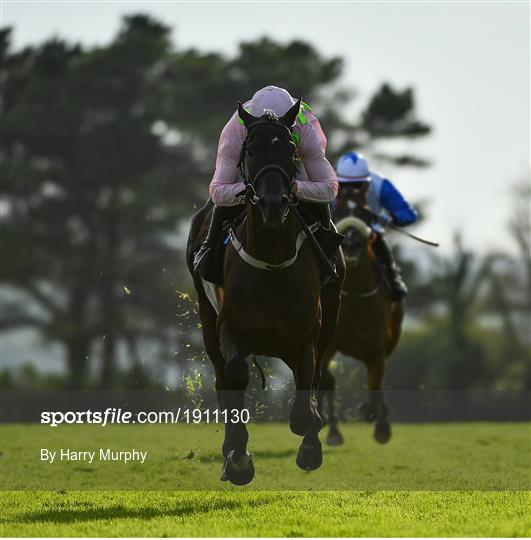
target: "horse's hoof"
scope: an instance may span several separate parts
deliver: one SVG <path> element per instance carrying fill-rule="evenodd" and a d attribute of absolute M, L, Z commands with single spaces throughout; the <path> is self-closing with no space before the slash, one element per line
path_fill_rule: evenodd
<path fill-rule="evenodd" d="M 248 452 L 239 461 L 235 462 L 233 460 L 234 451 L 231 451 L 225 459 L 220 479 L 222 481 L 228 481 L 235 485 L 241 486 L 249 484 L 253 480 L 255 473 L 254 465 L 251 456 Z"/>
<path fill-rule="evenodd" d="M 322 453 L 322 448 L 321 443 L 314 445 L 310 445 L 303 442 L 300 446 L 299 450 L 297 455 L 296 462 L 299 468 L 306 471 L 312 471 L 318 469 L 321 465 L 323 460 Z"/>
<path fill-rule="evenodd" d="M 338 446 L 344 444 L 344 439 L 342 435 L 338 430 L 337 432 L 328 434 L 326 442 L 328 446 Z"/>
<path fill-rule="evenodd" d="M 391 432 L 391 427 L 389 422 L 385 419 L 381 419 L 376 422 L 375 426 L 374 435 L 374 439 L 378 442 L 382 444 L 387 443 L 391 438 L 392 433 Z"/>

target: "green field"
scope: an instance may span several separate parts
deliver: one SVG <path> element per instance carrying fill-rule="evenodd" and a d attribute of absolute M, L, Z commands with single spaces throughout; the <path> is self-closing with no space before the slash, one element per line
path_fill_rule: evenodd
<path fill-rule="evenodd" d="M 218 426 L 64 426 L 54 429 L 45 426 L 23 425 L 2 426 L 1 460 L 2 492 L 0 496 L 2 536 L 415 536 L 528 536 L 531 532 L 529 513 L 529 424 L 475 424 L 394 425 L 394 440 L 381 447 L 371 439 L 371 426 L 352 424 L 344 426 L 345 446 L 325 449 L 323 468 L 310 474 L 299 470 L 294 461 L 300 438 L 291 435 L 286 424 L 250 425 L 251 449 L 255 456 L 256 476 L 252 484 L 240 489 L 218 480 L 221 463 L 218 451 L 223 430 Z M 41 463 L 36 453 L 39 447 L 89 449 L 104 445 L 123 450 L 132 447 L 148 450 L 149 457 L 143 465 L 136 463 Z"/>
<path fill-rule="evenodd" d="M 279 492 L 212 493 L 197 492 L 112 492 L 47 493 L 43 492 L 2 493 L 2 536 L 305 536 L 528 536 L 531 531 L 529 519 L 529 495 L 525 493 L 489 492 Z"/>

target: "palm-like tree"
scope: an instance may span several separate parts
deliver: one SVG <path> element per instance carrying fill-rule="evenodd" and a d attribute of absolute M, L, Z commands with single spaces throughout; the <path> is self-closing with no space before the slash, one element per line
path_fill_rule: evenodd
<path fill-rule="evenodd" d="M 448 257 L 433 256 L 436 270 L 433 282 L 433 288 L 448 318 L 448 332 L 451 349 L 451 357 L 447 358 L 446 383 L 450 389 L 462 389 L 467 388 L 478 379 L 478 374 L 483 371 L 484 355 L 482 347 L 471 339 L 469 332 L 470 325 L 477 314 L 480 304 L 480 299 L 488 280 L 491 276 L 493 264 L 498 255 L 490 254 L 481 260 L 470 250 L 464 247 L 461 234 L 456 233 L 454 239 L 454 253 Z"/>

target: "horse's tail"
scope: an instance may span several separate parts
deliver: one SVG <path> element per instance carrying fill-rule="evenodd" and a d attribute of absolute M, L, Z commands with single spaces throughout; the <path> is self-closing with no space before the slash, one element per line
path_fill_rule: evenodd
<path fill-rule="evenodd" d="M 258 370 L 260 374 L 261 378 L 262 386 L 262 390 L 266 390 L 266 378 L 263 369 L 258 362 L 256 357 L 254 354 L 253 358 L 253 362 L 255 366 Z"/>

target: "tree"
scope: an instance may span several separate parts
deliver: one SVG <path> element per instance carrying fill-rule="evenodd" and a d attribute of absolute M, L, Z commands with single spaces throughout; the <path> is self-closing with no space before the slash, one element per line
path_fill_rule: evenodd
<path fill-rule="evenodd" d="M 1 193 L 3 234 L 1 281 L 7 290 L 0 329 L 31 325 L 39 330 L 44 338 L 64 344 L 72 389 L 85 385 L 95 344 L 101 344 L 99 386 L 111 387 L 115 378 L 119 346 L 126 344 L 131 363 L 137 365 L 139 340 L 151 339 L 165 346 L 176 341 L 177 288 L 186 271 L 179 255 L 179 226 L 206 196 L 219 134 L 239 100 L 249 98 L 261 85 L 279 84 L 317 104 L 331 142 L 337 133 L 364 132 L 367 144 L 374 134 L 361 120 L 336 123 L 329 120 L 341 117 L 341 108 L 353 94 L 336 88 L 342 71 L 342 58 L 325 58 L 310 44 L 297 40 L 283 45 L 266 37 L 241 44 L 234 57 L 194 50 L 176 50 L 170 42 L 169 28 L 148 16 L 126 16 L 116 37 L 104 47 L 87 48 L 56 39 L 15 52 L 10 49 L 10 30 L 2 30 L 0 45 L 2 68 L 0 146 Z M 414 106 L 412 92 L 408 101 L 392 118 L 396 131 L 410 137 Z M 386 94 L 371 109 L 372 118 L 394 97 Z"/>
<path fill-rule="evenodd" d="M 168 29 L 144 17 L 126 18 L 117 39 L 108 47 L 89 51 L 54 40 L 8 57 L 3 88 L 4 119 L 1 129 L 4 186 L 1 197 L 7 209 L 4 218 L 5 241 L 2 246 L 3 259 L 11 261 L 2 268 L 2 281 L 30 295 L 42 308 L 41 316 L 31 316 L 31 304 L 14 302 L 8 304 L 3 327 L 26 323 L 37 326 L 46 338 L 65 343 L 72 387 L 82 386 L 86 380 L 91 341 L 104 334 L 102 386 L 112 382 L 117 339 L 133 326 L 138 334 L 168 330 L 173 320 L 167 316 L 174 310 L 174 298 L 158 279 L 162 264 L 177 276 L 179 272 L 174 248 L 167 238 L 174 233 L 179 218 L 189 213 L 189 206 L 178 198 L 187 191 L 198 198 L 199 186 L 171 181 L 173 176 L 192 177 L 195 168 L 187 146 L 168 147 L 152 129 L 163 113 L 158 108 L 158 69 L 169 52 Z"/>

